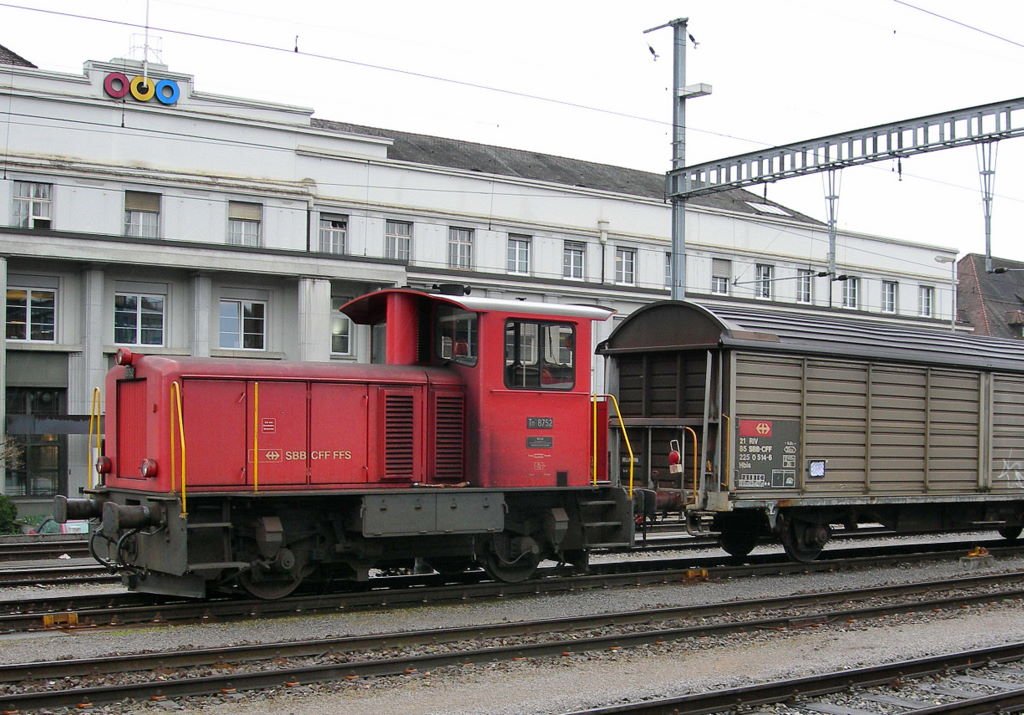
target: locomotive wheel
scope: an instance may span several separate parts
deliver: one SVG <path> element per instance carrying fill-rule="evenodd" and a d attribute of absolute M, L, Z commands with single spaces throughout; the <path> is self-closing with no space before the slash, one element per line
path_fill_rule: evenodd
<path fill-rule="evenodd" d="M 539 546 L 532 537 L 517 535 L 510 532 L 505 532 L 495 536 L 483 558 L 483 564 L 487 572 L 497 580 L 510 583 L 518 583 L 529 579 L 534 575 L 541 559 Z"/>
<path fill-rule="evenodd" d="M 508 583 L 518 583 L 530 579 L 535 573 L 540 559 L 532 554 L 525 554 L 513 562 L 504 561 L 498 554 L 489 553 L 485 559 L 484 567 L 489 574 L 497 580 Z"/>
<path fill-rule="evenodd" d="M 817 524 L 796 519 L 786 519 L 783 524 L 779 535 L 786 554 L 793 560 L 803 563 L 809 563 L 817 559 L 831 535 L 830 527 L 826 524 Z"/>
<path fill-rule="evenodd" d="M 1001 527 L 997 530 L 1000 535 L 1007 540 L 1014 541 L 1018 538 L 1024 529 L 1022 526 L 1004 526 L 1006 527 Z"/>
<path fill-rule="evenodd" d="M 239 582 L 243 589 L 254 597 L 263 600 L 276 600 L 286 597 L 295 591 L 302 582 L 303 578 L 287 575 L 277 578 L 270 578 L 266 577 L 254 578 L 252 570 L 239 574 Z"/>
<path fill-rule="evenodd" d="M 738 527 L 734 527 L 723 530 L 719 537 L 719 541 L 721 548 L 734 558 L 741 559 L 747 556 L 753 549 L 756 545 L 758 540 L 758 532 L 753 529 L 745 529 Z"/>

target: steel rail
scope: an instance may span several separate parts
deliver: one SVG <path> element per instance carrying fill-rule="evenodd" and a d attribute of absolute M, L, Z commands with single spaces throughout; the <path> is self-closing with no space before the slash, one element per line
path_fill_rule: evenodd
<path fill-rule="evenodd" d="M 330 664 L 141 683 L 78 688 L 73 690 L 32 692 L 0 696 L 0 711 L 106 702 L 131 698 L 172 697 L 216 693 L 228 689 L 253 689 L 337 679 L 399 674 L 457 664 L 487 662 L 555 655 L 566 656 L 580 653 L 755 631 L 771 630 L 940 609 L 1024 597 L 1024 587 L 1008 590 L 818 612 L 657 629 L 480 648 L 428 655 L 418 655 Z M 754 609 L 772 610 L 810 603 L 842 602 L 926 591 L 988 586 L 1001 575 L 993 575 L 851 591 L 801 595 L 786 598 L 725 603 L 654 611 L 649 610 L 527 622 L 343 638 L 288 644 L 282 643 L 214 649 L 182 654 L 159 654 L 1 666 L 2 681 L 45 680 L 88 673 L 123 672 L 250 659 L 246 654 L 264 659 L 407 646 L 566 631 L 716 615 Z M 1002 574 L 1003 580 L 1020 580 L 1024 573 Z"/>
<path fill-rule="evenodd" d="M 97 564 L 79 564 L 41 569 L 37 568 L 0 569 L 0 585 L 5 587 L 26 586 L 92 583 L 121 583 L 121 577 L 110 573 L 103 567 Z"/>
<path fill-rule="evenodd" d="M 694 715 L 736 710 L 740 707 L 751 707 L 834 693 L 859 688 L 888 685 L 894 682 L 957 671 L 994 663 L 1009 663 L 1024 659 L 1024 642 L 966 651 L 857 669 L 846 670 L 739 688 L 582 710 L 568 715 L 676 715 L 683 713 Z M 914 710 L 912 715 L 924 715 L 1008 712 L 1012 706 L 1024 704 L 1024 687 L 1016 690 Z"/>
<path fill-rule="evenodd" d="M 5 562 L 56 558 L 65 554 L 72 556 L 88 556 L 88 546 L 85 540 L 75 539 L 77 540 L 58 541 L 20 542 L 0 544 L 0 561 Z"/>

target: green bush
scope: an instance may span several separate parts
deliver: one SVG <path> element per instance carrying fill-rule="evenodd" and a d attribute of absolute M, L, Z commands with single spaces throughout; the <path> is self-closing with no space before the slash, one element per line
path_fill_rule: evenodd
<path fill-rule="evenodd" d="M 7 496 L 0 494 L 0 534 L 12 534 L 19 533 L 20 529 L 16 523 L 17 511 L 17 507 Z"/>

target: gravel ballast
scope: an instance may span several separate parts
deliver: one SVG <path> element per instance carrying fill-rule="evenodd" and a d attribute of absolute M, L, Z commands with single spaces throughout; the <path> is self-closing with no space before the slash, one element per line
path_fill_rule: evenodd
<path fill-rule="evenodd" d="M 393 713 L 558 713 L 640 697 L 655 697 L 742 685 L 821 671 L 830 671 L 1024 639 L 1024 619 L 1017 601 L 947 613 L 895 616 L 871 622 L 701 640 L 650 647 L 537 660 L 443 669 L 400 677 L 299 687 L 219 698 L 118 706 L 97 706 L 97 712 L 163 711 L 217 713 Z M 1024 557 L 999 559 L 979 570 L 953 562 L 852 572 L 760 578 L 549 595 L 518 599 L 217 624 L 8 635 L 0 638 L 0 662 L 7 663 L 302 639 L 476 624 L 775 597 L 793 593 L 822 592 L 1024 569 Z"/>

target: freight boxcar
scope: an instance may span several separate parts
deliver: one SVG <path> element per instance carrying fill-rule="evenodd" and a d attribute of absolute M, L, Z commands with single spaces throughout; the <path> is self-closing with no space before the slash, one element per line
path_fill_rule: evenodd
<path fill-rule="evenodd" d="M 644 485 L 674 495 L 692 529 L 719 532 L 723 548 L 737 556 L 747 555 L 761 536 L 775 534 L 793 559 L 810 560 L 818 555 L 835 525 L 880 523 L 896 531 L 990 528 L 1013 540 L 1024 525 L 1024 345 L 1016 342 L 837 317 L 741 308 L 706 308 L 691 302 L 664 301 L 646 306 L 625 319 L 598 349 L 610 359 L 610 390 L 617 393 Z"/>
<path fill-rule="evenodd" d="M 419 561 L 445 573 L 480 563 L 496 578 L 513 581 L 530 577 L 541 560 L 550 559 L 583 568 L 594 546 L 628 546 L 632 539 L 631 505 L 626 489 L 607 474 L 607 409 L 590 395 L 592 323 L 612 316 L 607 309 L 390 289 L 362 296 L 342 308 L 356 322 L 372 326 L 375 353 L 383 364 L 365 365 L 167 357 L 120 351 L 106 382 L 105 448 L 97 466 L 103 481 L 83 498 L 56 500 L 56 518 L 97 518 L 92 544 L 97 559 L 123 574 L 127 586 L 142 591 L 193 596 L 239 588 L 264 598 L 281 598 L 309 579 L 366 579 L 371 569 L 410 568 Z"/>

